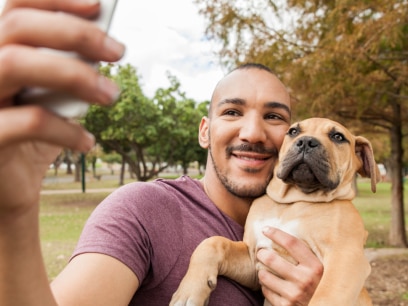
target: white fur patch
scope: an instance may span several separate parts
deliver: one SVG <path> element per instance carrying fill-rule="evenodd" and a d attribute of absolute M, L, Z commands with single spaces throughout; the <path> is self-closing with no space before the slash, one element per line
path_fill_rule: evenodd
<path fill-rule="evenodd" d="M 263 228 L 267 226 L 274 227 L 279 229 L 293 236 L 298 237 L 298 227 L 299 223 L 296 219 L 288 222 L 284 222 L 279 218 L 271 218 L 269 219 L 263 219 L 255 221 L 253 225 L 254 229 L 254 234 L 257 242 L 256 249 L 264 248 L 271 249 L 273 248 L 273 242 L 262 233 Z"/>

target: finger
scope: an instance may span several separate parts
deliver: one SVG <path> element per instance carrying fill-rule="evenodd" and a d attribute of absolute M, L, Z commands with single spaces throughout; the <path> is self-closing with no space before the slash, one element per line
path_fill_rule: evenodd
<path fill-rule="evenodd" d="M 283 279 L 268 271 L 264 270 L 259 270 L 258 275 L 259 281 L 262 287 L 262 291 L 266 299 L 273 305 L 285 305 L 282 301 L 290 302 L 289 305 L 293 304 L 300 301 L 305 301 L 309 300 L 308 291 L 303 291 L 302 287 L 298 286 L 297 284 L 287 280 Z"/>
<path fill-rule="evenodd" d="M 34 48 L 19 46 L 14 45 L 0 48 L 0 88 L 0 100 L 11 96 L 18 92 L 21 88 L 21 84 L 30 87 L 34 86 L 50 88 L 59 91 L 70 93 L 86 101 L 97 102 L 103 104 L 109 104 L 116 100 L 120 91 L 118 87 L 115 83 L 100 75 L 92 67 L 81 61 L 41 52 Z"/>
<path fill-rule="evenodd" d="M 268 267 L 274 271 L 280 278 L 288 280 L 292 280 L 299 276 L 295 275 L 296 271 L 296 267 L 297 266 L 285 259 L 276 252 L 274 250 L 260 249 L 257 254 L 257 258 L 264 266 Z"/>
<path fill-rule="evenodd" d="M 264 287 L 262 287 L 262 293 L 264 297 L 269 303 L 264 302 L 264 305 L 288 305 L 284 303 L 284 299 L 278 294 Z"/>
<path fill-rule="evenodd" d="M 277 244 L 286 250 L 294 260 L 300 264 L 307 262 L 311 260 L 315 261 L 316 257 L 310 249 L 305 242 L 283 231 L 276 228 L 270 227 L 265 227 L 263 230 L 263 234 Z"/>
<path fill-rule="evenodd" d="M 296 265 L 281 257 L 279 254 L 272 250 L 260 249 L 257 254 L 257 258 L 266 266 L 273 270 L 278 276 L 277 276 L 266 270 L 260 270 L 258 273 L 259 280 L 264 290 L 271 290 L 271 295 L 276 294 L 287 301 L 300 301 L 306 305 L 311 298 L 320 281 L 323 271 L 321 266 L 316 270 L 311 269 L 309 266 L 300 264 Z M 315 261 L 319 261 L 315 257 Z"/>
<path fill-rule="evenodd" d="M 100 6 L 100 2 L 97 0 L 35 0 L 37 1 L 29 0 L 9 0 L 5 5 L 3 12 L 5 13 L 9 11 L 14 8 L 29 7 L 39 9 L 57 11 L 63 11 L 74 14 L 86 17 L 90 17 L 94 16 L 99 12 Z"/>
<path fill-rule="evenodd" d="M 282 287 L 277 289 L 280 295 L 292 301 L 300 298 L 303 301 L 307 301 L 312 297 L 315 290 L 318 285 L 323 274 L 323 265 L 313 252 L 309 248 L 306 243 L 295 237 L 275 228 L 267 227 L 263 231 L 264 235 L 272 240 L 286 250 L 290 257 L 286 260 L 274 251 L 262 249 L 257 253 L 257 257 L 265 266 L 269 267 L 277 273 L 285 282 L 286 286 L 282 285 Z"/>
<path fill-rule="evenodd" d="M 54 49 L 74 51 L 93 61 L 105 61 L 109 62 L 116 61 L 122 57 L 125 49 L 123 44 L 117 42 L 108 36 L 95 25 L 81 18 L 66 14 L 57 14 L 44 11 L 29 9 L 18 9 L 4 16 L 0 21 L 0 47 L 9 44 L 21 44 L 39 47 L 45 47 Z"/>
<path fill-rule="evenodd" d="M 3 108 L 0 112 L 0 131 L 3 131 L 0 135 L 0 147 L 5 147 L 18 142 L 37 140 L 45 142 L 54 145 L 71 149 L 75 151 L 86 152 L 90 150 L 93 146 L 95 141 L 93 136 L 79 125 L 78 123 L 64 119 L 49 112 L 37 106 L 22 106 L 16 107 Z"/>
<path fill-rule="evenodd" d="M 277 244 L 287 251 L 291 258 L 292 263 L 278 255 L 272 251 L 261 250 L 258 254 L 258 258 L 262 261 L 263 260 L 265 265 L 272 267 L 276 272 L 284 278 L 289 280 L 296 281 L 307 286 L 313 286 L 318 284 L 323 273 L 323 266 L 319 259 L 310 249 L 305 242 L 285 232 L 273 227 L 267 227 L 263 229 L 263 234 Z"/>

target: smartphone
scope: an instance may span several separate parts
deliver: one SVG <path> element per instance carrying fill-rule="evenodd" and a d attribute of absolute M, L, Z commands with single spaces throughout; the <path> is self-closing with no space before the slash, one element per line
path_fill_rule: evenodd
<path fill-rule="evenodd" d="M 85 115 L 89 107 L 88 103 L 66 93 L 58 92 L 43 88 L 33 87 L 35 88 L 25 88 L 17 97 L 17 104 L 31 104 L 40 105 L 62 117 L 69 118 L 81 118 Z M 101 8 L 98 17 L 92 20 L 103 31 L 108 32 L 109 28 L 116 6 L 117 0 L 100 0 Z M 73 52 L 67 52 L 44 48 L 44 52 L 57 53 L 64 56 L 80 58 L 96 69 L 97 69 L 99 63 L 88 61 L 77 54 Z"/>

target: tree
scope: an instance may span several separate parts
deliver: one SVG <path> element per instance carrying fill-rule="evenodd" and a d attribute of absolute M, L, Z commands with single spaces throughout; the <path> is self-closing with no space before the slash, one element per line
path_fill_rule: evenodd
<path fill-rule="evenodd" d="M 114 174 L 114 170 L 113 165 L 116 164 L 120 164 L 122 161 L 122 159 L 120 155 L 114 152 L 111 152 L 103 154 L 102 160 L 107 163 L 108 167 L 110 170 L 110 174 L 112 175 Z"/>
<path fill-rule="evenodd" d="M 390 153 L 387 163 L 392 183 L 392 211 L 389 243 L 393 246 L 407 247 L 404 212 L 402 167 L 403 169 L 403 139 L 408 133 L 408 68 L 407 64 L 408 44 L 408 1 L 376 0 L 369 1 L 299 0 L 278 1 L 258 0 L 255 5 L 253 1 L 197 0 L 201 13 L 209 20 L 207 34 L 221 42 L 220 54 L 222 63 L 228 66 L 242 62 L 257 61 L 272 67 L 291 89 L 297 102 L 295 117 L 318 116 L 329 116 L 360 130 L 378 134 L 386 133 L 389 139 Z"/>
<path fill-rule="evenodd" d="M 171 164 L 181 162 L 186 169 L 189 163 L 196 160 L 198 143 L 197 139 L 199 119 L 195 101 L 188 99 L 180 89 L 180 83 L 174 76 L 168 75 L 170 86 L 166 89 L 161 88 L 157 90 L 154 98 L 150 99 L 143 95 L 135 68 L 129 65 L 123 66 L 106 65 L 100 68 L 103 74 L 115 80 L 121 87 L 122 92 L 118 101 L 110 107 L 91 106 L 84 120 L 85 127 L 95 135 L 97 142 L 101 145 L 105 152 L 115 151 L 122 156 L 122 165 L 128 164 L 131 170 L 136 176 L 139 181 L 145 181 L 153 178 Z"/>
<path fill-rule="evenodd" d="M 161 119 L 158 123 L 161 137 L 166 141 L 160 141 L 158 146 L 154 148 L 161 151 L 162 158 L 172 165 L 180 163 L 182 167 L 185 175 L 187 171 L 190 162 L 199 160 L 201 158 L 200 153 L 201 149 L 198 144 L 198 128 L 200 120 L 203 115 L 200 109 L 195 101 L 186 97 L 185 93 L 181 91 L 181 87 L 180 82 L 168 72 L 168 78 L 170 82 L 170 86 L 166 89 L 157 89 L 154 100 L 161 112 Z"/>
<path fill-rule="evenodd" d="M 158 120 L 158 112 L 157 108 L 151 100 L 144 96 L 139 83 L 139 78 L 135 68 L 130 65 L 122 66 L 118 66 L 115 74 L 113 73 L 114 65 L 107 65 L 101 68 L 102 73 L 116 81 L 121 87 L 121 95 L 119 99 L 115 104 L 108 108 L 93 106 L 90 108 L 85 118 L 85 125 L 95 136 L 97 141 L 101 144 L 103 148 L 113 150 L 120 154 L 131 170 L 136 176 L 138 180 L 145 181 L 155 176 L 157 172 L 155 160 L 148 157 L 147 153 L 147 149 L 158 141 L 159 134 L 155 125 Z"/>
<path fill-rule="evenodd" d="M 198 163 L 199 173 L 202 174 L 201 169 L 205 169 L 207 158 L 208 153 L 207 150 L 202 148 L 199 145 L 194 147 L 195 153 L 195 159 Z M 208 109 L 210 102 L 211 101 L 206 101 L 199 103 L 197 106 L 197 111 L 199 115 L 200 119 L 201 118 L 208 115 Z M 198 135 L 195 136 L 198 138 Z"/>

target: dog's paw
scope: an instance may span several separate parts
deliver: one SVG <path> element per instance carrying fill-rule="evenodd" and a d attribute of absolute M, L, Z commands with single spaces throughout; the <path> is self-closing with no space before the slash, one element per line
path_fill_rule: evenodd
<path fill-rule="evenodd" d="M 209 295 L 205 297 L 203 294 L 197 295 L 180 292 L 180 290 L 177 290 L 175 294 L 174 294 L 170 303 L 170 306 L 204 306 L 208 305 Z"/>
<path fill-rule="evenodd" d="M 198 301 L 193 299 L 189 299 L 185 301 L 183 300 L 181 300 L 173 301 L 173 298 L 169 306 L 204 306 L 208 305 L 208 300 L 207 300 L 203 303 L 202 301 Z"/>
<path fill-rule="evenodd" d="M 172 299 L 169 305 L 172 306 L 204 306 L 208 305 L 210 295 L 212 290 L 214 290 L 216 286 L 216 278 L 214 279 L 210 279 L 206 282 L 208 283 L 197 281 L 197 279 L 189 281 L 184 278 L 177 290 L 173 295 Z"/>

